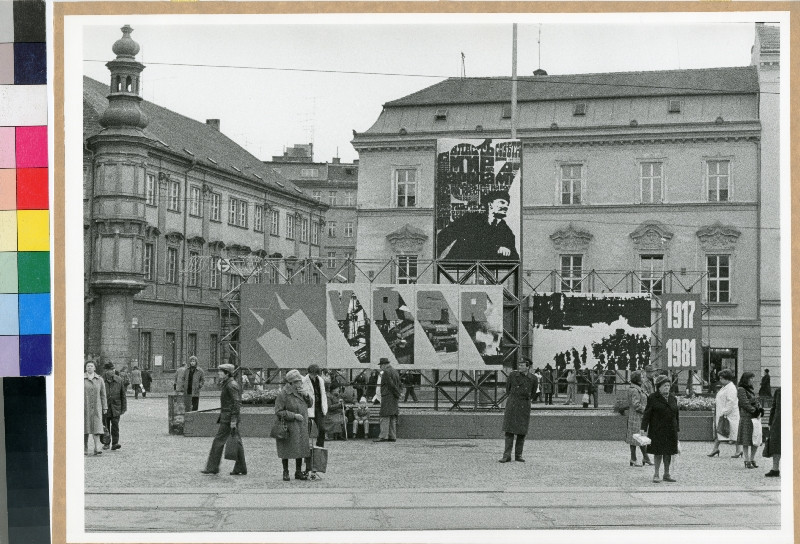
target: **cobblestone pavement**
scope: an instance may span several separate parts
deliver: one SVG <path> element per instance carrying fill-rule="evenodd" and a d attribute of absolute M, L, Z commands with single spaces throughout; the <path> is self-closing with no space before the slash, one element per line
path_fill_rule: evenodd
<path fill-rule="evenodd" d="M 620 441 L 537 441 L 534 437 L 525 444 L 525 463 L 497 463 L 503 446 L 501 440 L 402 440 L 392 444 L 376 444 L 367 440 L 329 441 L 329 471 L 321 481 L 282 481 L 280 465 L 272 439 L 244 438 L 249 475 L 236 477 L 228 475 L 233 462 L 223 460 L 220 475 L 201 475 L 212 438 L 190 438 L 167 435 L 166 398 L 133 399 L 121 422 L 121 449 L 86 458 L 86 531 L 118 532 L 229 531 L 294 531 L 484 529 L 680 528 L 773 529 L 780 527 L 780 479 L 764 478 L 772 460 L 757 457 L 760 468 L 747 471 L 740 459 L 730 459 L 734 447 L 724 445 L 721 457 L 707 458 L 711 443 L 686 442 L 672 472 L 678 483 L 651 483 L 652 469 L 628 466 L 628 446 Z M 213 401 L 204 399 L 202 408 L 211 408 Z"/>

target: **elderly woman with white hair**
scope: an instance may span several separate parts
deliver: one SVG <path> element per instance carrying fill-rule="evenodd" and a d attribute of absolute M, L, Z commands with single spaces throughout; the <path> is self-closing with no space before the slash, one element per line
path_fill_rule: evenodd
<path fill-rule="evenodd" d="M 740 419 L 737 388 L 734 382 L 735 377 L 732 371 L 726 368 L 719 372 L 718 377 L 722 386 L 715 397 L 716 425 L 716 436 L 713 448 L 708 457 L 719 456 L 720 452 L 719 446 L 723 442 L 736 443 Z M 732 458 L 742 457 L 742 446 L 738 445 Z"/>
<path fill-rule="evenodd" d="M 303 377 L 298 370 L 290 370 L 285 377 L 285 384 L 278 393 L 275 403 L 275 416 L 285 423 L 288 430 L 285 439 L 276 439 L 277 455 L 282 460 L 284 481 L 290 481 L 289 464 L 289 459 L 295 459 L 295 480 L 308 480 L 308 474 L 302 471 L 302 463 L 304 458 L 310 457 L 311 453 L 309 440 L 308 419 L 308 410 L 313 404 L 313 399 L 303 388 Z"/>

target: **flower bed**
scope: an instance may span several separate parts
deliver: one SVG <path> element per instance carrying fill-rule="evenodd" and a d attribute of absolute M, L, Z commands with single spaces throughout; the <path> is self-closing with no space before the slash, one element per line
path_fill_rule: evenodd
<path fill-rule="evenodd" d="M 715 404 L 715 399 L 712 397 L 700 396 L 696 396 L 692 398 L 686 397 L 677 397 L 679 410 L 686 411 L 713 411 Z"/>
<path fill-rule="evenodd" d="M 278 393 L 278 389 L 269 389 L 267 390 L 251 390 L 245 391 L 242 395 L 242 405 L 274 405 Z"/>

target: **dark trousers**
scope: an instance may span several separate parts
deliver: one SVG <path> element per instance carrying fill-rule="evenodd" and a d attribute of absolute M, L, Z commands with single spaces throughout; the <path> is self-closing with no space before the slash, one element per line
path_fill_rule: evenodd
<path fill-rule="evenodd" d="M 209 454 L 206 466 L 206 471 L 218 472 L 226 440 L 231 433 L 231 428 L 229 423 L 220 423 L 217 434 L 215 436 Z M 247 468 L 245 458 L 244 449 L 241 448 L 237 459 L 233 468 L 233 472 L 246 472 Z"/>
<path fill-rule="evenodd" d="M 120 418 L 119 416 L 113 417 L 109 415 L 109 412 L 105 412 L 107 413 L 103 416 L 104 420 L 104 425 L 108 428 L 111 435 L 112 445 L 115 445 L 119 443 L 119 422 Z"/>
<path fill-rule="evenodd" d="M 552 405 L 553 403 L 553 394 L 551 393 L 545 393 L 545 404 L 548 405 L 546 404 Z"/>
<path fill-rule="evenodd" d="M 415 392 L 414 386 L 406 386 L 405 390 L 405 394 L 404 401 L 405 403 L 408 399 L 409 395 L 411 396 L 414 402 L 418 402 L 418 399 Z"/>
<path fill-rule="evenodd" d="M 135 395 L 135 399 L 138 399 L 141 388 L 141 385 L 139 384 L 133 384 L 133 386 L 132 387 Z"/>
<path fill-rule="evenodd" d="M 299 458 L 295 460 L 295 467 L 296 473 L 298 473 L 302 471 L 302 460 L 303 459 Z M 288 472 L 289 468 L 289 459 L 282 459 L 282 462 L 283 470 Z"/>
<path fill-rule="evenodd" d="M 199 396 L 193 396 L 189 394 L 185 394 L 184 397 L 185 411 L 197 411 L 199 407 Z"/>
<path fill-rule="evenodd" d="M 514 435 L 513 433 L 505 433 L 505 447 L 503 457 L 511 459 L 512 446 L 514 445 L 514 437 L 516 436 L 516 445 L 514 449 L 515 458 L 521 457 L 523 451 L 525 439 L 525 435 Z"/>

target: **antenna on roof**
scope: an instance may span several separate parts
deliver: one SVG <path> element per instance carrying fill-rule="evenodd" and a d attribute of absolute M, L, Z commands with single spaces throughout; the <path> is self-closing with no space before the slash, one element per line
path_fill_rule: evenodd
<path fill-rule="evenodd" d="M 538 64 L 537 68 L 541 70 L 541 24 L 539 24 L 538 34 L 538 38 L 537 42 L 538 46 Z"/>
<path fill-rule="evenodd" d="M 466 77 L 465 66 L 465 55 L 463 51 L 461 53 L 461 77 L 462 79 Z"/>

